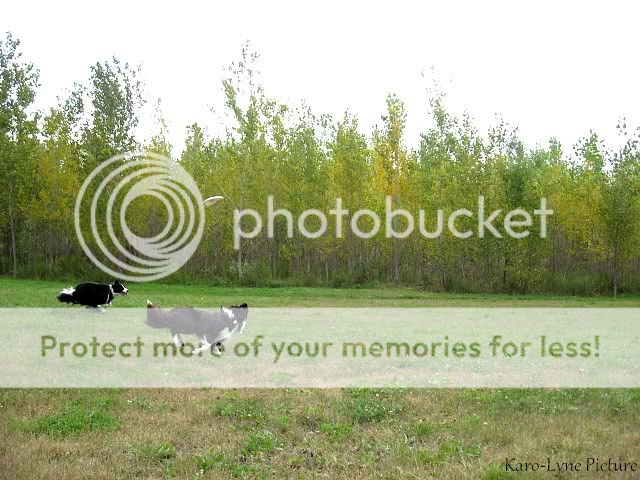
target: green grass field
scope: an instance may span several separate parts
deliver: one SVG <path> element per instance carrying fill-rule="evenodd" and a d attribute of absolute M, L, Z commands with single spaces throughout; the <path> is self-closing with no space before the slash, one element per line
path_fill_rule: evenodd
<path fill-rule="evenodd" d="M 554 474 L 505 472 L 505 458 L 521 462 L 586 462 L 587 457 L 640 462 L 640 390 L 535 390 L 517 389 L 401 390 L 369 389 L 317 390 L 310 389 L 244 390 L 195 389 L 157 390 L 4 390 L 0 391 L 0 478 L 17 479 L 245 478 L 302 479 L 314 478 L 441 479 L 639 478 L 627 473 Z M 217 288 L 200 285 L 144 285 L 132 285 L 129 297 L 116 299 L 117 306 L 142 306 L 147 298 L 167 306 L 184 305 L 207 306 L 245 301 L 252 306 L 552 306 L 557 307 L 640 306 L 640 297 L 596 298 L 549 296 L 508 296 L 436 294 L 406 289 Z M 4 278 L 0 280 L 0 307 L 56 307 L 55 296 L 65 282 L 11 280 Z"/>
<path fill-rule="evenodd" d="M 291 287 L 267 288 L 243 288 L 215 287 L 199 284 L 194 285 L 153 283 L 130 285 L 131 293 L 128 297 L 119 297 L 113 304 L 118 307 L 143 307 L 147 299 L 168 306 L 212 307 L 220 304 L 227 305 L 243 301 L 254 307 L 299 306 L 320 307 L 515 307 L 639 307 L 640 295 L 626 295 L 617 297 L 588 297 L 553 295 L 513 295 L 432 293 L 413 289 L 387 288 L 350 288 L 346 289 Z M 19 280 L 0 277 L 0 307 L 69 307 L 56 301 L 56 296 L 63 287 L 71 286 L 72 282 L 66 281 Z"/>

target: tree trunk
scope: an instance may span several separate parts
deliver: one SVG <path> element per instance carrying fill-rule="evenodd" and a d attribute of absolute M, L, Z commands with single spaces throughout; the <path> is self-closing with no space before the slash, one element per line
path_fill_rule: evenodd
<path fill-rule="evenodd" d="M 17 277 L 17 250 L 16 243 L 15 222 L 13 212 L 13 200 L 10 196 L 9 203 L 9 221 L 11 241 L 12 270 L 13 277 Z"/>
<path fill-rule="evenodd" d="M 617 241 L 614 247 L 614 252 L 612 262 L 613 263 L 612 268 L 612 274 L 613 294 L 614 298 L 617 297 L 618 289 L 618 265 L 619 249 Z"/>
<path fill-rule="evenodd" d="M 398 284 L 400 276 L 400 254 L 399 250 L 398 239 L 394 237 L 392 241 L 392 272 L 393 278 L 396 284 Z M 392 226 L 393 230 L 397 232 L 398 222 L 398 218 L 394 217 L 392 220 Z M 395 202 L 395 206 L 398 206 L 400 202 L 399 199 L 399 193 L 397 193 L 392 197 Z M 392 202 L 392 209 L 394 206 Z"/>
<path fill-rule="evenodd" d="M 508 260 L 507 255 L 503 255 L 502 284 L 502 291 L 505 292 L 507 291 L 508 265 Z"/>
<path fill-rule="evenodd" d="M 241 212 L 243 208 L 244 192 L 244 161 L 241 161 L 240 167 L 239 178 L 239 208 Z M 238 240 L 238 246 L 237 265 L 239 278 L 242 278 L 243 270 L 243 263 L 242 240 L 241 236 Z"/>

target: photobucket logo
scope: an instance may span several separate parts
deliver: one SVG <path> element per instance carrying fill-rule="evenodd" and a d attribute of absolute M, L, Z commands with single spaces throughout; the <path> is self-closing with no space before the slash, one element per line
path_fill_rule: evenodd
<path fill-rule="evenodd" d="M 151 281 L 165 277 L 176 271 L 188 261 L 198 246 L 203 235 L 205 216 L 203 198 L 193 178 L 177 163 L 163 156 L 148 152 L 117 155 L 102 163 L 92 171 L 83 184 L 77 196 L 74 212 L 75 231 L 81 246 L 93 263 L 106 273 L 115 278 L 132 281 Z M 137 235 L 127 223 L 127 213 L 133 202 L 144 197 L 158 201 L 164 206 L 166 223 L 159 233 L 146 237 Z"/>
<path fill-rule="evenodd" d="M 467 209 L 459 209 L 452 212 L 446 220 L 446 226 L 453 237 L 461 239 L 469 238 L 475 235 L 480 238 L 490 235 L 496 238 L 503 238 L 503 234 L 497 229 L 501 226 L 506 236 L 518 239 L 528 237 L 534 224 L 534 215 L 539 217 L 538 233 L 541 238 L 547 238 L 547 217 L 554 214 L 553 210 L 548 209 L 546 198 L 540 198 L 540 206 L 531 213 L 523 209 L 515 209 L 505 213 L 501 222 L 497 222 L 503 213 L 500 208 L 487 213 L 484 196 L 479 196 L 475 213 Z M 292 212 L 286 209 L 274 209 L 274 196 L 269 196 L 267 202 L 267 238 L 274 238 L 275 222 L 276 217 L 282 217 L 286 222 L 288 238 L 293 237 L 294 223 L 302 237 L 313 239 L 321 237 L 327 233 L 329 221 L 327 217 L 321 210 L 311 209 L 303 211 L 295 222 Z M 343 238 L 343 219 L 350 216 L 349 228 L 357 238 L 368 239 L 378 235 L 382 226 L 380 216 L 375 211 L 368 209 L 361 209 L 352 213 L 343 207 L 342 198 L 336 198 L 335 209 L 329 210 L 329 214 L 335 217 L 334 231 L 337 238 Z M 407 210 L 393 207 L 392 197 L 387 196 L 385 200 L 384 221 L 384 234 L 386 238 L 404 239 L 412 235 L 416 230 L 416 221 L 413 213 Z M 261 215 L 254 209 L 234 209 L 233 241 L 234 247 L 238 251 L 242 239 L 255 238 L 262 232 L 263 223 Z M 435 227 L 427 228 L 425 211 L 421 208 L 418 213 L 417 229 L 424 238 L 433 239 L 443 235 L 445 227 L 445 215 L 442 209 L 437 210 Z M 253 218 L 253 228 L 247 231 L 243 229 L 243 218 Z M 316 229 L 312 231 L 307 228 L 307 220 L 315 218 Z M 363 219 L 368 219 L 369 230 L 364 230 L 361 224 Z M 464 218 L 469 218 L 466 229 L 460 226 Z M 469 228 L 468 223 L 474 223 L 474 228 Z"/>

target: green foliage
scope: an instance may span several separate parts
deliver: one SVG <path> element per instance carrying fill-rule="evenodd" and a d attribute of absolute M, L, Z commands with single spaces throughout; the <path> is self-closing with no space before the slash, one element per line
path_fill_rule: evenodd
<path fill-rule="evenodd" d="M 4 227 L 3 235 L 0 240 L 0 247 L 4 245 L 6 249 L 2 256 L 10 260 L 0 267 L 17 275 L 21 252 L 20 235 L 26 222 L 25 218 L 28 214 L 25 204 L 28 200 L 35 172 L 36 159 L 38 150 L 38 115 L 29 112 L 34 101 L 38 84 L 39 73 L 31 63 L 22 60 L 22 53 L 19 49 L 20 41 L 7 34 L 6 39 L 0 42 L 0 190 L 4 193 L 0 197 L 0 222 Z"/>
<path fill-rule="evenodd" d="M 92 110 L 91 122 L 85 126 L 83 133 L 83 142 L 88 155 L 86 167 L 93 167 L 99 163 L 115 155 L 135 150 L 139 145 L 133 133 L 138 124 L 138 116 L 137 111 L 144 101 L 141 92 L 141 83 L 137 78 L 139 70 L 114 58 L 110 61 L 98 62 L 90 68 L 90 82 L 89 93 Z"/>
<path fill-rule="evenodd" d="M 638 132 L 620 121 L 621 147 L 613 151 L 592 131 L 568 154 L 555 139 L 529 150 L 516 131 L 501 120 L 485 134 L 477 131 L 468 115 L 457 117 L 448 112 L 443 93 L 431 94 L 431 126 L 423 131 L 418 145 L 407 145 L 404 133 L 408 108 L 396 95 L 388 96 L 379 123 L 370 133 L 362 130 L 356 117 L 348 113 L 338 120 L 312 112 L 308 105 L 288 106 L 275 101 L 263 91 L 258 70 L 259 56 L 246 44 L 222 82 L 228 121 L 222 134 L 212 139 L 199 124 L 190 125 L 179 161 L 191 173 L 204 195 L 223 194 L 228 200 L 208 211 L 205 236 L 192 259 L 173 277 L 174 281 L 204 280 L 218 285 L 275 286 L 285 284 L 344 287 L 387 284 L 414 286 L 431 291 L 527 293 L 614 294 L 640 291 L 640 152 Z M 45 116 L 31 112 L 38 85 L 38 70 L 20 56 L 19 42 L 9 35 L 0 44 L 0 188 L 9 194 L 0 195 L 0 274 L 29 277 L 101 277 L 84 257 L 69 217 L 80 185 L 90 170 L 107 158 L 142 146 L 169 157 L 172 151 L 159 99 L 155 102 L 155 129 L 151 138 L 141 140 L 135 135 L 144 98 L 138 69 L 114 58 L 91 65 L 86 84 L 77 84 Z M 528 238 L 453 238 L 446 228 L 439 238 L 429 239 L 417 234 L 405 240 L 384 237 L 383 229 L 369 240 L 355 237 L 349 227 L 353 211 L 367 207 L 379 215 L 384 226 L 384 199 L 389 195 L 394 208 L 426 212 L 425 229 L 434 230 L 438 208 L 447 214 L 462 207 L 476 212 L 481 195 L 487 212 L 501 209 L 495 225 L 502 223 L 505 212 L 515 209 L 534 210 L 543 196 L 554 211 L 545 239 L 535 223 Z M 321 209 L 330 218 L 327 234 L 314 240 L 301 237 L 296 226 L 290 236 L 284 218 L 276 218 L 273 238 L 267 237 L 266 224 L 258 237 L 241 241 L 239 250 L 233 248 L 233 209 L 252 208 L 266 218 L 267 197 L 272 194 L 275 208 L 286 208 L 297 218 L 304 209 Z M 158 233 L 167 218 L 160 206 L 150 198 L 135 205 L 131 229 L 142 235 Z M 342 219 L 342 236 L 329 212 L 338 196 L 350 213 Z M 461 217 L 458 228 L 474 228 L 479 220 Z M 373 226 L 367 216 L 357 224 L 365 232 Z M 313 232 L 319 225 L 314 217 L 305 225 Z M 395 217 L 393 227 L 403 229 L 405 220 Z"/>

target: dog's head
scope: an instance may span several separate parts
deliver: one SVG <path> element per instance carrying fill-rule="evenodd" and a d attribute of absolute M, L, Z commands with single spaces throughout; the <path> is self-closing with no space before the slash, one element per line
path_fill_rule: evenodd
<path fill-rule="evenodd" d="M 248 306 L 245 302 L 244 304 L 230 306 L 229 308 L 233 313 L 234 320 L 237 321 L 239 328 L 239 333 L 242 333 L 246 324 L 248 316 Z"/>
<path fill-rule="evenodd" d="M 237 316 L 242 316 L 246 317 L 248 313 L 248 303 L 244 303 L 240 305 L 234 305 L 227 308 L 229 308 L 233 310 Z"/>
<path fill-rule="evenodd" d="M 115 280 L 111 285 L 114 294 L 119 294 L 125 296 L 128 294 L 129 289 L 119 282 L 119 281 Z"/>

